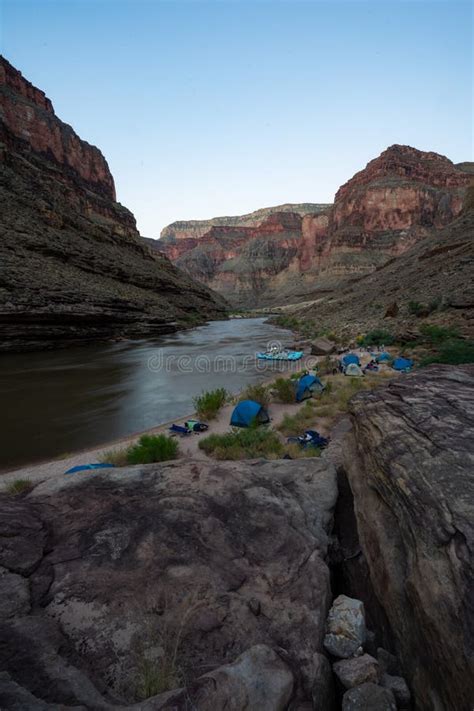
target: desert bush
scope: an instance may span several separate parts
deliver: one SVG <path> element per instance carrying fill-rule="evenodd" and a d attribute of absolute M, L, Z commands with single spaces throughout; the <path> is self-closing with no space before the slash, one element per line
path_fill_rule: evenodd
<path fill-rule="evenodd" d="M 204 391 L 200 395 L 193 398 L 193 403 L 199 417 L 203 419 L 211 419 L 215 418 L 220 409 L 226 402 L 228 398 L 228 392 L 223 388 L 219 388 L 212 391 Z"/>
<path fill-rule="evenodd" d="M 132 464 L 143 464 L 171 460 L 176 458 L 179 446 L 177 440 L 160 433 L 159 435 L 143 435 L 139 438 L 138 443 L 128 448 L 127 453 L 127 463 Z"/>
<path fill-rule="evenodd" d="M 315 422 L 317 414 L 314 407 L 308 401 L 293 415 L 286 414 L 278 428 L 285 436 L 293 436 L 301 434 L 304 430 L 309 428 Z"/>
<path fill-rule="evenodd" d="M 392 345 L 395 341 L 395 337 L 389 331 L 382 329 L 375 329 L 375 330 L 368 332 L 365 336 L 356 338 L 359 345 L 368 346 Z"/>
<path fill-rule="evenodd" d="M 443 299 L 439 296 L 432 299 L 428 304 L 424 304 L 417 301 L 408 301 L 408 309 L 409 313 L 418 317 L 422 317 L 427 316 L 437 310 L 442 308 Z"/>
<path fill-rule="evenodd" d="M 425 306 L 421 303 L 417 301 L 408 301 L 408 312 L 412 315 L 419 317 L 426 314 L 426 306 Z"/>
<path fill-rule="evenodd" d="M 275 380 L 273 387 L 277 394 L 278 399 L 283 403 L 291 403 L 295 402 L 295 383 L 290 379 L 280 377 Z"/>
<path fill-rule="evenodd" d="M 459 339 L 459 333 L 457 329 L 450 327 L 444 327 L 434 324 L 423 324 L 419 329 L 424 341 L 433 345 L 440 344 L 447 341 L 455 339 Z"/>
<path fill-rule="evenodd" d="M 98 457 L 99 462 L 112 464 L 118 467 L 122 466 L 126 466 L 128 463 L 128 447 L 124 447 L 122 448 L 114 449 L 106 451 Z"/>
<path fill-rule="evenodd" d="M 270 401 L 270 394 L 269 390 L 267 386 L 263 384 L 249 385 L 241 394 L 238 398 L 238 402 L 245 400 L 252 400 L 264 406 L 268 405 Z"/>
<path fill-rule="evenodd" d="M 163 653 L 158 659 L 147 656 L 147 644 L 142 641 L 138 646 L 137 663 L 136 692 L 138 699 L 143 700 L 160 694 L 183 685 L 184 679 L 180 664 L 181 648 L 182 642 L 188 630 L 190 621 L 200 609 L 205 606 L 205 601 L 200 596 L 199 590 L 184 596 L 179 602 L 174 604 L 172 614 L 168 617 L 168 612 L 172 605 L 166 598 L 159 602 L 159 621 L 156 629 L 152 629 L 148 635 L 153 651 L 158 645 Z"/>
<path fill-rule="evenodd" d="M 298 318 L 282 314 L 277 316 L 273 319 L 273 323 L 283 328 L 286 328 L 294 330 L 298 329 L 299 325 Z"/>
<path fill-rule="evenodd" d="M 8 493 L 15 496 L 25 493 L 29 491 L 33 488 L 33 483 L 28 479 L 22 479 L 20 478 L 15 480 L 10 484 L 8 485 L 7 490 Z"/>
<path fill-rule="evenodd" d="M 474 363 L 474 340 L 468 340 L 466 341 L 454 339 L 443 343 L 438 348 L 436 353 L 428 356 L 420 361 L 421 367 L 434 363 L 438 363 L 456 365 Z"/>
<path fill-rule="evenodd" d="M 223 434 L 212 434 L 199 441 L 199 449 L 219 460 L 236 460 L 262 457 L 266 458 L 279 456 L 283 453 L 284 447 L 275 431 L 255 427 L 243 429 L 235 429 Z"/>

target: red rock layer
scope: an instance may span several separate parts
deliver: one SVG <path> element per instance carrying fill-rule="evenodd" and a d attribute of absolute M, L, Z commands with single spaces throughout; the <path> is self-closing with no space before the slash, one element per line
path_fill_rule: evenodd
<path fill-rule="evenodd" d="M 115 202 L 115 189 L 114 182 L 107 163 L 100 150 L 80 139 L 71 127 L 59 120 L 56 116 L 51 102 L 42 91 L 33 86 L 4 58 L 0 56 L 0 110 L 2 120 L 7 129 L 17 138 L 26 142 L 32 150 L 44 155 L 58 163 L 61 167 L 73 172 L 87 183 L 89 188 Z"/>
<path fill-rule="evenodd" d="M 389 258 L 403 253 L 416 242 L 451 223 L 460 214 L 470 175 L 466 167 L 456 166 L 447 158 L 432 152 L 423 152 L 408 146 L 393 145 L 338 190 L 334 204 L 313 214 L 301 215 L 276 211 L 254 227 L 215 225 L 203 234 L 194 232 L 194 238 L 189 237 L 197 223 L 173 223 L 172 238 L 167 227 L 164 231 L 165 238 L 155 246 L 191 273 L 203 263 L 203 251 L 206 256 L 204 269 L 199 277 L 232 300 L 234 292 L 238 292 L 238 299 L 249 302 L 267 298 L 263 292 L 273 291 L 267 302 L 274 301 L 277 288 L 284 299 L 285 281 L 290 285 L 298 274 L 306 277 L 305 289 L 311 291 L 326 287 L 325 280 L 371 272 Z M 262 240 L 275 241 L 274 249 L 263 250 Z M 260 242 L 257 250 L 251 246 L 256 240 Z M 280 251 L 287 249 L 286 260 Z"/>

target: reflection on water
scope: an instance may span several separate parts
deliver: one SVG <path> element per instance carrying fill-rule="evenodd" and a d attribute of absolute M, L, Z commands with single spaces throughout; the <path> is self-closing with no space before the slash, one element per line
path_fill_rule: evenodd
<path fill-rule="evenodd" d="M 263 372 L 270 371 L 271 365 L 255 362 L 255 352 L 266 348 L 271 341 L 291 343 L 291 333 L 266 323 L 263 318 L 211 322 L 205 326 L 152 340 L 132 341 L 49 352 L 0 355 L 0 395 L 2 406 L 2 422 L 0 428 L 0 468 L 57 456 L 93 446 L 185 416 L 192 411 L 192 397 L 204 390 L 222 386 L 233 392 L 258 380 Z"/>

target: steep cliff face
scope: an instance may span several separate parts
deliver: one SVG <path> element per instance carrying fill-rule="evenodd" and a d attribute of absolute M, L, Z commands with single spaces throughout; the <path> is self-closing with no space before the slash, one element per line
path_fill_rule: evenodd
<path fill-rule="evenodd" d="M 461 213 L 443 229 L 433 231 L 417 241 L 404 252 L 391 258 L 374 271 L 351 282 L 347 280 L 341 283 L 338 289 L 320 296 L 316 304 L 295 309 L 295 313 L 306 321 L 314 321 L 319 330 L 334 331 L 344 337 L 353 338 L 355 334 L 381 328 L 402 335 L 412 333 L 417 321 L 410 308 L 410 303 L 414 302 L 432 309 L 428 321 L 447 326 L 455 326 L 463 333 L 474 337 L 474 176 L 470 175 L 473 185 L 465 191 L 464 203 Z"/>
<path fill-rule="evenodd" d="M 166 257 L 152 254 L 140 239 L 132 213 L 115 201 L 114 182 L 106 161 L 98 149 L 81 140 L 73 130 L 56 117 L 51 102 L 4 59 L 0 57 L 0 198 L 2 205 L 2 218 L 0 226 L 0 350 L 51 347 L 117 337 L 142 336 L 175 330 L 177 321 L 184 323 L 189 316 L 204 318 L 223 312 L 224 305 L 221 299 L 177 270 Z"/>
<path fill-rule="evenodd" d="M 343 281 L 361 277 L 379 268 L 389 259 L 404 253 L 418 241 L 438 232 L 459 215 L 470 178 L 470 163 L 455 165 L 442 155 L 395 144 L 385 151 L 338 190 L 333 207 L 328 205 L 298 213 L 300 221 L 293 220 L 291 226 L 285 225 L 284 214 L 276 208 L 272 220 L 281 223 L 278 229 L 271 225 L 267 217 L 251 229 L 241 223 L 232 227 L 223 221 L 235 218 L 215 218 L 206 232 L 201 223 L 175 223 L 165 230 L 157 247 L 191 274 L 201 265 L 200 277 L 235 303 L 242 305 L 268 305 L 316 297 L 336 287 Z M 258 238 L 276 242 L 277 259 L 262 263 L 248 247 L 249 242 Z M 291 230 L 291 239 L 285 241 L 280 235 Z M 265 249 L 269 255 L 273 248 L 268 243 Z M 198 231 L 192 231 L 196 224 L 201 225 Z"/>

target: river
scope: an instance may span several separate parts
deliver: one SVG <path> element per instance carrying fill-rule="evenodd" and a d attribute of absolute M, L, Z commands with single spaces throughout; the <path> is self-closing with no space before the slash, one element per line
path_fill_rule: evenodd
<path fill-rule="evenodd" d="M 193 409 L 192 399 L 202 391 L 224 386 L 229 392 L 235 392 L 271 373 L 272 363 L 256 362 L 255 353 L 273 343 L 291 344 L 291 333 L 268 323 L 262 318 L 210 322 L 204 326 L 151 340 L 129 341 L 59 350 L 0 355 L 0 398 L 2 409 L 2 423 L 0 429 L 0 468 L 4 469 L 65 455 L 81 449 L 97 446 L 190 414 Z M 289 364 L 279 364 L 279 368 L 288 368 Z"/>

